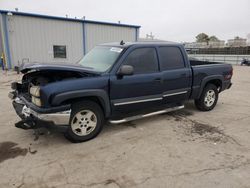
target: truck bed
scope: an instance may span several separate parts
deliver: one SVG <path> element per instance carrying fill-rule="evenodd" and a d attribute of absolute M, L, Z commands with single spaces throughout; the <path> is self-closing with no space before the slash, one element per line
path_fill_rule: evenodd
<path fill-rule="evenodd" d="M 207 65 L 213 65 L 218 64 L 219 65 L 223 63 L 213 62 L 204 61 L 194 60 L 190 60 L 190 65 L 192 66 Z"/>
<path fill-rule="evenodd" d="M 232 65 L 228 64 L 221 63 L 215 62 L 202 61 L 194 60 L 190 60 L 191 69 L 193 74 L 192 86 L 192 90 L 193 90 L 191 98 L 193 99 L 197 99 L 199 97 L 199 93 L 200 91 L 203 87 L 202 82 L 205 78 L 212 77 L 215 79 L 217 79 L 221 78 L 222 82 L 222 85 L 220 91 L 225 90 L 228 85 L 230 82 L 230 80 L 224 80 L 224 75 L 226 75 L 230 74 L 231 71 L 232 73 Z"/>

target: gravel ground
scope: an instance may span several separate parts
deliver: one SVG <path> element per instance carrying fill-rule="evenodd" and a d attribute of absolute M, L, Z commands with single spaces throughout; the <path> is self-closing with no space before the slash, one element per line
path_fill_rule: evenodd
<path fill-rule="evenodd" d="M 196 110 L 192 102 L 188 102 L 185 109 L 178 111 L 118 125 L 107 125 L 99 136 L 95 139 L 85 143 L 73 144 L 64 139 L 63 134 L 52 132 L 36 137 L 32 130 L 25 131 L 14 127 L 14 123 L 19 120 L 12 107 L 7 95 L 10 90 L 10 83 L 14 80 L 18 80 L 22 77 L 12 72 L 6 73 L 0 71 L 0 111 L 1 115 L 0 122 L 1 129 L 0 134 L 0 187 L 33 188 L 62 187 L 69 188 L 92 187 L 115 187 L 125 188 L 130 187 L 140 187 L 145 188 L 150 187 L 195 187 L 199 188 L 222 187 L 250 187 L 250 102 L 249 98 L 250 90 L 250 67 L 244 67 L 234 66 L 233 85 L 231 89 L 221 93 L 217 106 L 212 112 L 200 112 Z"/>

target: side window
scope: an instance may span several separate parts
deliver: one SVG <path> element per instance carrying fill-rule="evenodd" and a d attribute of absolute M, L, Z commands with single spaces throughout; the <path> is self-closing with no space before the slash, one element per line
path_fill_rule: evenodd
<path fill-rule="evenodd" d="M 161 62 L 161 69 L 164 70 L 173 69 L 184 68 L 185 66 L 182 54 L 179 48 L 177 47 L 160 47 L 159 50 L 159 54 Z"/>
<path fill-rule="evenodd" d="M 158 62 L 156 52 L 157 51 L 153 48 L 138 48 L 131 52 L 126 58 L 123 63 L 123 65 L 130 65 L 134 67 L 134 72 L 135 74 L 146 73 L 157 72 L 158 70 Z"/>

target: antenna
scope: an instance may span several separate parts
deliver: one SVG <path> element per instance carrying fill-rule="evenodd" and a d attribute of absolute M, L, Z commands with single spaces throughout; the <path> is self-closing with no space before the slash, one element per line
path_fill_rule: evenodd
<path fill-rule="evenodd" d="M 125 44 L 123 40 L 121 40 L 120 45 L 124 45 Z"/>

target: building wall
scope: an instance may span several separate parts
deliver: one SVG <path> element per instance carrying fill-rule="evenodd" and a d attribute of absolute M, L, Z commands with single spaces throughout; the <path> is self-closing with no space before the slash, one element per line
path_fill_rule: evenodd
<path fill-rule="evenodd" d="M 127 41 L 137 41 L 139 34 L 139 26 L 128 25 L 94 21 L 77 19 L 51 16 L 19 12 L 13 12 L 0 10 L 0 29 L 2 32 L 3 49 L 9 69 L 22 64 L 23 63 L 33 62 L 44 63 L 58 63 L 56 62 L 74 63 L 78 62 L 88 51 L 98 44 L 102 43 L 120 41 L 122 40 Z M 53 45 L 62 45 L 67 47 L 67 58 L 54 58 Z"/>
<path fill-rule="evenodd" d="M 209 41 L 208 43 L 206 42 L 199 42 L 185 43 L 185 47 L 188 48 L 221 48 L 225 47 L 225 41 L 221 40 L 217 41 Z"/>
<path fill-rule="evenodd" d="M 3 41 L 2 32 L 0 28 L 0 57 L 3 52 L 3 45 L 4 45 Z M 0 18 L 1 20 L 1 16 Z M 0 24 L 1 26 L 1 22 Z"/>
<path fill-rule="evenodd" d="M 86 46 L 86 50 L 87 52 L 92 49 L 92 48 L 98 44 L 103 43 L 111 42 L 115 42 L 123 40 L 125 42 L 137 41 L 137 33 L 136 28 L 128 27 L 116 26 L 106 25 L 87 23 L 85 23 L 85 34 Z"/>
<path fill-rule="evenodd" d="M 9 43 L 11 55 L 12 66 L 20 64 L 23 62 L 49 62 L 53 63 L 60 62 L 77 62 L 83 55 L 83 30 L 82 23 L 69 21 L 49 19 L 16 15 L 7 16 L 7 24 L 9 35 Z M 53 45 L 66 45 L 67 58 L 54 58 L 53 53 Z"/>
<path fill-rule="evenodd" d="M 228 42 L 228 46 L 237 47 L 244 46 L 242 47 L 247 46 L 247 39 L 237 38 L 233 39 L 229 39 Z"/>

